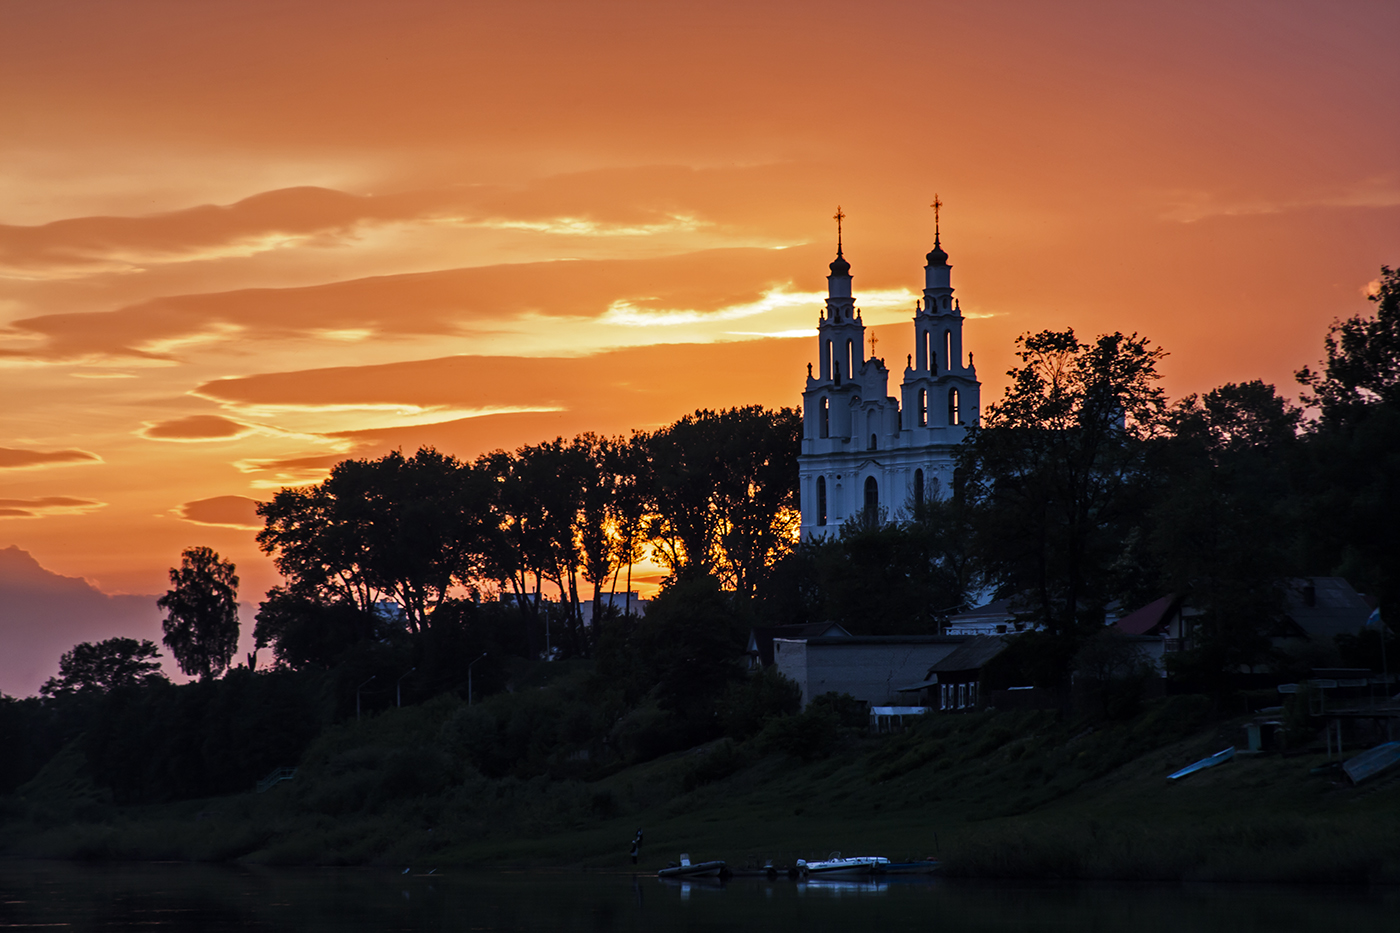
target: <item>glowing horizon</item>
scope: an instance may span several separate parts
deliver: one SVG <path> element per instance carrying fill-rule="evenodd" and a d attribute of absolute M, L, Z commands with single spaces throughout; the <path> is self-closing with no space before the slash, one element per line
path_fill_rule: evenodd
<path fill-rule="evenodd" d="M 1292 372 L 1319 359 L 1329 322 L 1368 310 L 1364 295 L 1382 263 L 1400 264 L 1400 126 L 1389 115 L 1400 69 L 1385 40 L 1400 26 L 1395 7 L 997 3 L 969 9 L 910 4 L 535 4 L 461 5 L 426 1 L 393 7 L 372 3 L 60 4 L 12 8 L 0 47 L 0 331 L 0 548 L 17 545 L 54 573 L 89 579 L 107 593 L 159 594 L 183 547 L 204 543 L 237 562 L 249 603 L 277 581 L 242 504 L 320 477 L 338 459 L 430 444 L 462 457 L 590 430 L 614 434 L 661 425 L 699 407 L 797 405 L 835 239 L 832 208 L 841 203 L 857 299 L 892 363 L 912 348 L 911 313 L 933 237 L 932 194 L 943 198 L 942 233 L 987 402 L 999 398 L 1017 334 L 1049 327 L 1143 333 L 1168 350 L 1164 384 L 1173 397 L 1260 377 L 1296 398 Z"/>

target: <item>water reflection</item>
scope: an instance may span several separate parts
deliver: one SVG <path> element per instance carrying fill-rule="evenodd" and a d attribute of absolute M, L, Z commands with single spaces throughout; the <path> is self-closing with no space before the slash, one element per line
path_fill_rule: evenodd
<path fill-rule="evenodd" d="M 443 871 L 431 876 L 376 869 L 283 869 L 185 865 L 104 865 L 0 862 L 0 929 L 66 928 L 76 930 L 159 933 L 163 930 L 240 931 L 554 931 L 714 931 L 739 928 L 808 933 L 856 929 L 925 930 L 935 921 L 941 933 L 992 933 L 1041 929 L 1123 931 L 1135 933 L 1276 933 L 1335 928 L 1354 933 L 1394 930 L 1400 893 L 1391 889 L 1325 889 L 1252 886 L 1031 885 L 953 882 L 929 877 L 792 881 L 742 877 L 723 884 L 705 879 L 664 882 L 649 876 L 560 873 L 478 873 Z"/>
<path fill-rule="evenodd" d="M 809 894 L 837 896 L 855 894 L 879 894 L 888 892 L 890 882 L 884 879 L 876 880 L 845 880 L 828 878 L 803 880 L 796 883 L 798 894 Z"/>

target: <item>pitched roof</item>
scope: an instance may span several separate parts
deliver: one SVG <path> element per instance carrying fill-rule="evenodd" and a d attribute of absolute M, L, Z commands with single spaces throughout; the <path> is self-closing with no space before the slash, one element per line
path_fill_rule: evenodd
<path fill-rule="evenodd" d="M 929 677 L 936 673 L 949 673 L 974 670 L 978 670 L 1004 650 L 1007 643 L 1005 638 L 998 636 L 972 636 L 946 657 L 933 665 L 929 670 Z"/>
<path fill-rule="evenodd" d="M 1128 635 L 1147 635 L 1167 621 L 1181 601 L 1177 593 L 1165 595 L 1118 620 L 1114 625 L 1121 632 Z"/>
<path fill-rule="evenodd" d="M 949 624 L 966 623 L 977 621 L 994 621 L 999 622 L 1013 620 L 1017 612 L 1011 607 L 1012 598 L 1009 597 L 995 600 L 986 604 L 949 617 Z"/>
<path fill-rule="evenodd" d="M 1339 577 L 1309 577 L 1290 580 L 1285 595 L 1285 614 L 1310 640 L 1330 644 L 1338 634 L 1357 635 L 1365 624 L 1371 609 L 1363 597 L 1354 590 L 1346 579 Z"/>

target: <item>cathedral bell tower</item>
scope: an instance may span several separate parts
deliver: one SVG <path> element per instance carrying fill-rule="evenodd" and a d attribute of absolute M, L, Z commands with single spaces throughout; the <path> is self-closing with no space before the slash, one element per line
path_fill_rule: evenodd
<path fill-rule="evenodd" d="M 853 300 L 851 266 L 844 256 L 841 225 L 845 213 L 837 210 L 838 238 L 836 258 L 829 264 L 828 295 L 818 321 L 818 363 L 809 365 L 803 396 L 803 434 L 798 461 L 803 540 L 838 534 L 848 521 L 867 526 L 915 515 L 921 502 L 949 495 L 954 488 L 958 446 L 978 417 L 980 388 L 970 356 L 964 361 L 962 342 L 963 317 L 951 285 L 948 255 L 942 248 L 938 212 L 942 203 L 935 198 L 935 245 L 925 258 L 923 297 L 915 302 L 914 341 L 898 399 L 887 395 L 888 371 L 882 359 L 865 356 L 865 327 Z"/>
<path fill-rule="evenodd" d="M 935 197 L 935 245 L 925 258 L 923 298 L 916 303 L 914 323 L 915 350 L 906 369 L 902 385 L 903 429 L 922 429 L 966 425 L 976 420 L 980 404 L 980 390 L 971 361 L 964 358 L 962 343 L 963 316 L 951 285 L 951 266 L 941 244 L 939 217 L 942 202 Z"/>

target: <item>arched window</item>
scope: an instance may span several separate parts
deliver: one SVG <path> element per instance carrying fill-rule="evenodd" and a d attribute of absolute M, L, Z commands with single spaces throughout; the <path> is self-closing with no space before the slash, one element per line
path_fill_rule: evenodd
<path fill-rule="evenodd" d="M 877 436 L 875 433 L 871 433 L 869 442 L 868 449 L 873 451 L 877 449 Z"/>
<path fill-rule="evenodd" d="M 820 437 L 825 438 L 829 437 L 829 424 L 830 406 L 828 397 L 822 397 L 820 403 L 819 412 L 820 410 Z"/>
<path fill-rule="evenodd" d="M 875 450 L 877 446 L 877 417 L 875 411 L 867 412 L 867 429 L 870 433 L 870 440 L 868 449 Z"/>
<path fill-rule="evenodd" d="M 918 392 L 918 415 L 917 426 L 922 427 L 927 426 L 928 420 L 928 394 L 926 389 L 920 389 Z"/>
<path fill-rule="evenodd" d="M 854 354 L 853 341 L 848 339 L 846 347 L 846 357 L 848 378 L 854 378 L 854 373 L 855 369 L 854 362 L 855 358 Z"/>
<path fill-rule="evenodd" d="M 958 425 L 962 423 L 960 408 L 959 392 L 955 387 L 949 390 L 948 400 L 949 410 L 949 425 Z"/>
<path fill-rule="evenodd" d="M 932 334 L 928 330 L 923 333 L 924 354 L 928 369 L 933 374 L 937 375 L 937 364 L 934 352 Z"/>
<path fill-rule="evenodd" d="M 876 479 L 872 476 L 866 479 L 864 486 L 864 511 L 866 521 L 873 526 L 878 520 L 879 503 L 878 486 Z"/>
<path fill-rule="evenodd" d="M 834 358 L 832 341 L 826 340 L 824 343 L 822 362 L 822 378 L 831 378 L 832 369 L 832 365 Z"/>
<path fill-rule="evenodd" d="M 913 491 L 913 497 L 916 508 L 922 506 L 924 501 L 924 475 L 922 469 L 916 469 L 914 474 Z"/>
<path fill-rule="evenodd" d="M 952 354 L 951 331 L 944 331 L 944 354 L 945 366 L 951 373 L 954 363 Z"/>
<path fill-rule="evenodd" d="M 825 476 L 818 476 L 816 481 L 817 515 L 816 525 L 824 527 L 827 523 L 827 494 Z"/>

